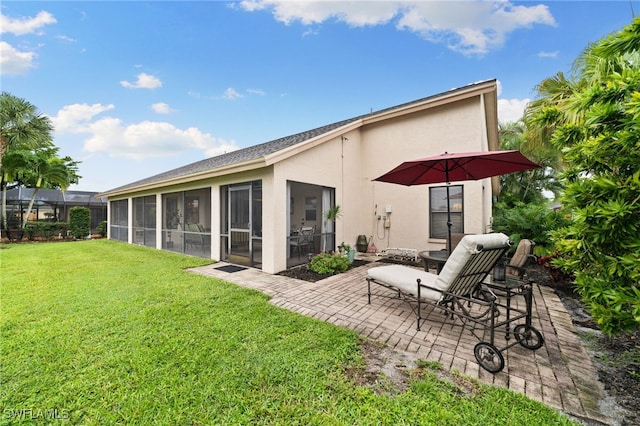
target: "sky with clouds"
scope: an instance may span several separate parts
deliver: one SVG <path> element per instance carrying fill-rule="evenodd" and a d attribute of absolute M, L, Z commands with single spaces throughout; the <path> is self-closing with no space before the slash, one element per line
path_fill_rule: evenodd
<path fill-rule="evenodd" d="M 32 103 L 55 125 L 54 142 L 63 154 L 80 161 L 81 182 L 69 189 L 103 191 L 202 159 L 443 92 L 483 80 L 498 79 L 500 122 L 519 120 L 527 103 L 535 96 L 535 85 L 559 72 L 570 74 L 573 61 L 587 45 L 630 24 L 640 6 L 638 1 L 308 1 L 248 0 L 233 2 L 211 1 L 3 1 L 0 6 L 0 74 L 2 90 Z"/>

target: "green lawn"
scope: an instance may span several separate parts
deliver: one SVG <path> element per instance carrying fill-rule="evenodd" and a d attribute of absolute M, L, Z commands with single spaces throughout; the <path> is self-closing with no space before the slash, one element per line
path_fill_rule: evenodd
<path fill-rule="evenodd" d="M 232 424 L 372 425 L 385 424 L 493 425 L 568 424 L 568 419 L 554 410 L 510 391 L 481 386 L 473 395 L 465 395 L 453 384 L 437 381 L 428 370 L 416 372 L 413 387 L 397 396 L 379 394 L 365 386 L 358 386 L 344 375 L 345 368 L 361 364 L 357 335 L 352 332 L 272 306 L 265 295 L 215 279 L 188 273 L 183 269 L 208 263 L 204 260 L 105 240 L 90 241 L 43 244 L 4 245 L 0 250 L 1 272 L 0 412 L 2 424 L 94 424 L 187 425 Z"/>

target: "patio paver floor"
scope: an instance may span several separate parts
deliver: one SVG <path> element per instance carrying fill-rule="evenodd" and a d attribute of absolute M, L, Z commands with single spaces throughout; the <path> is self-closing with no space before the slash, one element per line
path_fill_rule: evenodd
<path fill-rule="evenodd" d="M 415 315 L 405 301 L 372 295 L 371 305 L 367 303 L 366 269 L 380 264 L 374 262 L 314 283 L 266 273 L 252 268 L 229 274 L 215 269 L 225 263 L 221 263 L 195 268 L 191 271 L 261 291 L 270 296 L 273 304 L 323 321 L 354 330 L 364 337 L 384 343 L 397 350 L 421 359 L 440 362 L 443 368 L 457 371 L 487 384 L 506 387 L 585 421 L 613 424 L 612 419 L 601 412 L 600 404 L 605 395 L 590 357 L 577 336 L 570 316 L 559 298 L 550 288 L 535 285 L 533 326 L 542 332 L 546 343 L 539 349 L 533 352 L 518 345 L 503 351 L 505 366 L 501 373 L 491 374 L 478 365 L 473 354 L 473 348 L 478 341 L 468 330 L 443 321 L 444 315 L 435 310 L 419 332 L 415 326 Z M 380 288 L 374 292 L 389 294 L 389 290 Z"/>

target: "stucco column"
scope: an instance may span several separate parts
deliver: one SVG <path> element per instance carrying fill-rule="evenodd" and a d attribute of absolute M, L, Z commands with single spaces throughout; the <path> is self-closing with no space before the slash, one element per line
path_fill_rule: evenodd
<path fill-rule="evenodd" d="M 211 192 L 210 199 L 211 204 L 210 208 L 211 216 L 211 222 L 209 226 L 211 230 L 211 258 L 214 260 L 220 260 L 221 256 L 221 240 L 220 236 L 221 230 L 220 224 L 221 220 L 220 201 L 220 185 L 214 184 L 210 187 Z"/>

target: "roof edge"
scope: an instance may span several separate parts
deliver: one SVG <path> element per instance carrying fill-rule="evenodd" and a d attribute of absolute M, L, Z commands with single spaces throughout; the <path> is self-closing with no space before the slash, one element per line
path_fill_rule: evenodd
<path fill-rule="evenodd" d="M 435 107 L 491 92 L 497 92 L 497 79 L 491 79 L 470 84 L 434 95 L 345 120 L 346 124 L 341 126 L 265 155 L 244 161 L 218 167 L 211 169 L 158 180 L 138 185 L 134 182 L 99 193 L 97 197 L 116 197 L 122 195 L 141 192 L 171 185 L 178 185 L 192 181 L 215 177 L 228 174 L 246 171 L 275 164 L 300 152 L 318 145 L 341 134 L 366 125 Z M 271 143 L 266 142 L 253 147 Z"/>

